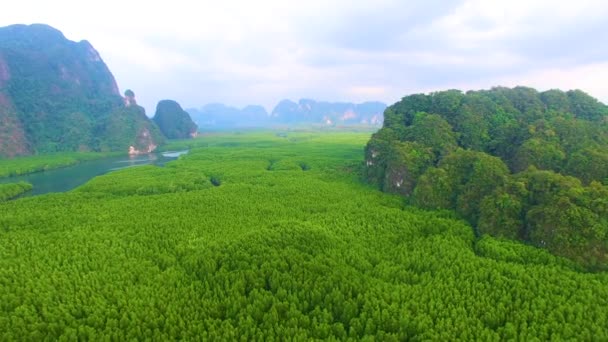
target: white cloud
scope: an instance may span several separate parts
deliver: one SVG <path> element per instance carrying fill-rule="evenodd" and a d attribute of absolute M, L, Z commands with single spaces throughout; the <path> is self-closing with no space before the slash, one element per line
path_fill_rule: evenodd
<path fill-rule="evenodd" d="M 606 80 L 608 80 L 608 62 L 592 64 L 587 65 L 556 69 L 552 68 L 540 70 L 536 70 L 503 79 L 501 84 L 508 86 L 514 86 L 518 84 L 525 84 L 543 90 L 558 88 L 565 90 L 576 89 L 580 89 L 590 93 L 607 103 L 608 103 L 608 87 L 606 87 Z"/>
<path fill-rule="evenodd" d="M 541 0 L 488 1 L 484 0 L 432 0 L 414 3 L 395 0 L 312 0 L 297 3 L 282 0 L 250 1 L 153 1 L 145 2 L 109 0 L 102 2 L 63 0 L 47 1 L 21 0 L 6 5 L 0 13 L 0 26 L 16 23 L 44 22 L 62 30 L 70 40 L 90 40 L 114 73 L 120 86 L 133 88 L 150 113 L 159 99 L 171 97 L 188 106 L 198 106 L 208 102 L 225 101 L 235 105 L 258 103 L 270 107 L 282 98 L 314 97 L 326 100 L 381 100 L 392 102 L 409 93 L 458 87 L 463 89 L 518 84 L 542 88 L 580 88 L 607 102 L 608 96 L 603 86 L 608 60 L 608 45 L 603 35 L 608 26 L 604 19 L 608 13 L 608 3 L 602 0 L 557 1 Z"/>

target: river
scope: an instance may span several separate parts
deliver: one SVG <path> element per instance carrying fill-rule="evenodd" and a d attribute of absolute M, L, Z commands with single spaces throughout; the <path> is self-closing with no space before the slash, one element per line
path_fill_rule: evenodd
<path fill-rule="evenodd" d="M 85 183 L 92 178 L 115 170 L 131 167 L 151 164 L 161 166 L 167 162 L 176 159 L 181 155 L 189 151 L 175 151 L 155 154 L 117 157 L 104 158 L 85 162 L 62 168 L 12 177 L 8 177 L 0 178 L 0 183 L 11 183 L 23 181 L 33 184 L 33 189 L 21 196 L 31 196 L 54 192 L 64 192 L 75 188 Z"/>

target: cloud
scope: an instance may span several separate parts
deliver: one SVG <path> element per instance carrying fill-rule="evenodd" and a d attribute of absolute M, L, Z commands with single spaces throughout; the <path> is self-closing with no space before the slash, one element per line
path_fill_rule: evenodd
<path fill-rule="evenodd" d="M 358 101 L 375 100 L 394 102 L 407 94 L 451 88 L 469 89 L 497 85 L 529 85 L 541 88 L 580 88 L 607 102 L 608 96 L 602 85 L 608 60 L 608 42 L 603 33 L 608 32 L 608 2 L 595 0 L 563 1 L 533 0 L 490 1 L 480 0 L 431 0 L 423 2 L 410 2 L 395 0 L 312 0 L 297 3 L 282 0 L 250 1 L 213 1 L 129 2 L 113 0 L 93 2 L 63 0 L 47 1 L 22 0 L 10 5 L 10 11 L 0 11 L 0 24 L 43 22 L 59 28 L 72 40 L 88 39 L 94 45 L 115 75 L 120 86 L 133 88 L 151 115 L 158 100 L 172 97 L 186 106 L 200 106 L 206 103 L 220 101 L 239 106 L 254 103 L 271 107 L 281 99 L 306 97 L 324 100 Z"/>

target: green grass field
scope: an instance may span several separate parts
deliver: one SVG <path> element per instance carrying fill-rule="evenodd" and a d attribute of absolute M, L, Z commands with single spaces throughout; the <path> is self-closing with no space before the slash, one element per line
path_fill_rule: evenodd
<path fill-rule="evenodd" d="M 361 181 L 363 150 L 370 133 L 260 132 L 203 136 L 189 143 L 190 153 L 163 167 L 148 166 L 125 169 L 102 176 L 68 193 L 37 196 L 0 203 L 0 340 L 243 340 L 473 340 L 608 340 L 608 278 L 605 273 L 583 273 L 569 262 L 538 249 L 513 242 L 484 237 L 477 240 L 471 227 L 448 212 L 427 212 L 404 206 L 402 198 L 380 192 Z M 172 147 L 184 147 L 182 141 Z"/>

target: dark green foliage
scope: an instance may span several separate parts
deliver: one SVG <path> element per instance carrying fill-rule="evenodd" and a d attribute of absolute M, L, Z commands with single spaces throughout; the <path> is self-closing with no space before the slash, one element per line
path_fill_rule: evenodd
<path fill-rule="evenodd" d="M 457 146 L 457 137 L 449 123 L 440 116 L 435 114 L 427 114 L 423 112 L 419 112 L 415 116 L 411 126 L 409 126 L 405 132 L 404 140 L 417 142 L 424 146 L 431 148 L 436 158 L 436 160 L 454 150 Z"/>
<path fill-rule="evenodd" d="M 193 141 L 202 146 L 163 168 L 147 167 L 125 169 L 97 178 L 78 190 L 0 203 L 0 340 L 231 340 L 376 340 L 380 341 L 431 340 L 608 340 L 608 293 L 606 273 L 584 274 L 569 262 L 536 248 L 487 236 L 476 241 L 470 226 L 441 212 L 427 212 L 402 205 L 401 198 L 379 192 L 361 183 L 352 166 L 362 162 L 362 149 L 369 134 L 288 134 L 287 139 L 270 133 L 206 137 Z M 211 187 L 210 176 L 222 179 L 222 186 Z M 278 168 L 270 172 L 266 169 L 271 159 Z M 304 161 L 311 168 L 305 172 L 298 165 Z M 590 194 L 589 201 L 600 195 Z"/>
<path fill-rule="evenodd" d="M 20 182 L 17 183 L 0 184 L 0 202 L 8 200 L 28 191 L 32 189 L 32 185 L 28 183 L 24 182 Z"/>
<path fill-rule="evenodd" d="M 566 157 L 566 155 L 559 145 L 559 142 L 542 140 L 537 138 L 531 138 L 522 144 L 517 151 L 512 164 L 513 170 L 517 172 L 522 171 L 531 166 L 534 166 L 541 169 L 559 171 L 563 169 Z"/>
<path fill-rule="evenodd" d="M 521 238 L 537 246 L 546 248 L 559 255 L 566 256 L 592 269 L 605 269 L 607 261 L 606 256 L 608 249 L 608 220 L 608 188 L 596 182 L 587 187 L 583 187 L 578 179 L 557 174 L 553 172 L 530 169 L 513 177 L 511 184 L 497 188 L 493 194 L 485 198 L 481 208 L 481 217 L 479 227 L 480 232 L 501 236 Z"/>
<path fill-rule="evenodd" d="M 541 101 L 546 105 L 547 110 L 563 114 L 572 113 L 570 99 L 567 93 L 557 89 L 553 89 L 544 92 L 540 94 Z"/>
<path fill-rule="evenodd" d="M 442 168 L 430 167 L 418 180 L 417 185 L 413 193 L 412 202 L 420 207 L 433 210 L 442 209 L 452 209 L 454 206 L 454 182 L 450 178 L 446 170 Z"/>
<path fill-rule="evenodd" d="M 465 150 L 458 150 L 440 161 L 439 167 L 446 170 L 449 178 L 454 185 L 452 194 L 455 201 L 453 208 L 475 226 L 479 217 L 479 207 L 481 202 L 484 197 L 492 193 L 495 188 L 503 184 L 508 174 L 508 170 L 506 166 L 499 158 L 491 156 L 485 153 Z"/>
<path fill-rule="evenodd" d="M 597 100 L 584 92 L 580 90 L 572 90 L 567 92 L 568 97 L 571 103 L 570 107 L 571 111 L 577 118 L 594 121 L 604 121 L 608 115 L 608 108 Z"/>
<path fill-rule="evenodd" d="M 128 152 L 131 145 L 138 151 L 146 152 L 151 152 L 160 144 L 164 143 L 164 138 L 156 124 L 147 117 L 143 108 L 137 105 L 131 105 L 118 108 L 105 118 L 98 129 L 99 149 L 102 151 L 114 151 L 118 150 Z"/>
<path fill-rule="evenodd" d="M 0 156 L 9 156 L 45 153 L 63 151 L 98 151 L 101 145 L 106 146 L 114 142 L 100 140 L 99 132 L 108 129 L 103 126 L 111 112 L 123 109 L 124 105 L 113 76 L 95 49 L 87 41 L 75 42 L 66 39 L 60 31 L 45 25 L 36 24 L 32 25 L 16 25 L 0 28 L 0 69 L 3 75 L 0 79 Z M 129 137 L 119 137 L 119 139 L 135 139 L 133 135 Z M 125 146 L 119 144 L 121 150 Z"/>
<path fill-rule="evenodd" d="M 565 173 L 575 175 L 582 181 L 587 184 L 595 180 L 596 180 L 608 185 L 608 151 L 604 149 L 602 150 L 596 147 L 589 147 L 577 151 L 570 156 L 565 167 Z"/>
<path fill-rule="evenodd" d="M 414 189 L 417 180 L 433 162 L 435 158 L 432 148 L 427 147 L 419 143 L 406 141 L 408 142 L 393 142 L 390 146 L 385 178 L 385 182 L 382 188 L 388 191 L 409 195 Z"/>
<path fill-rule="evenodd" d="M 385 117 L 383 127 L 388 128 L 400 129 L 402 127 L 411 125 L 417 112 L 421 112 L 428 111 L 431 104 L 431 98 L 423 94 L 414 94 L 416 95 L 411 95 L 404 98 L 399 102 L 387 108 L 384 115 Z"/>
<path fill-rule="evenodd" d="M 599 198 L 589 199 L 588 194 L 602 192 L 608 181 L 608 139 L 608 107 L 579 90 L 564 92 L 555 89 L 540 93 L 533 89 L 524 87 L 509 88 L 500 87 L 489 90 L 471 91 L 464 94 L 456 90 L 409 96 L 387 108 L 385 126 L 371 138 L 366 149 L 366 177 L 384 190 L 410 196 L 411 202 L 428 209 L 453 209 L 476 227 L 479 233 L 519 239 L 547 249 L 559 255 L 567 256 L 588 267 L 598 269 L 608 268 L 608 247 L 602 233 L 607 229 L 602 207 L 594 204 Z M 395 146 L 406 143 L 418 143 L 417 150 L 431 149 L 434 153 L 434 161 L 425 165 L 426 172 L 422 173 L 404 171 L 411 169 L 419 170 L 419 161 L 394 153 Z M 387 185 L 393 184 L 395 177 L 407 180 L 405 189 Z M 595 192 L 587 185 L 594 183 Z"/>
<path fill-rule="evenodd" d="M 197 132 L 197 125 L 192 120 L 187 112 L 185 112 L 177 102 L 170 100 L 163 100 L 158 103 L 153 121 L 155 122 L 164 136 L 170 139 L 186 139 L 191 137 Z"/>

